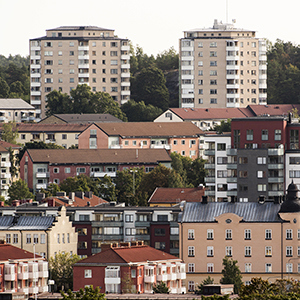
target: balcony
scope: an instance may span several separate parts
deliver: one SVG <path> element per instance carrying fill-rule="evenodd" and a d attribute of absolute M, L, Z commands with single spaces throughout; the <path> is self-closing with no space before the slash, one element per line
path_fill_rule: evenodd
<path fill-rule="evenodd" d="M 87 45 L 85 46 L 78 46 L 78 51 L 88 51 L 89 50 L 89 46 Z"/>
<path fill-rule="evenodd" d="M 145 275 L 144 278 L 144 282 L 147 283 L 154 283 L 155 281 L 155 276 L 154 275 L 150 275 L 150 276 Z"/>
<path fill-rule="evenodd" d="M 28 287 L 24 287 L 22 288 L 18 288 L 18 292 L 26 294 L 30 293 L 29 292 L 29 288 Z"/>
<path fill-rule="evenodd" d="M 182 103 L 181 106 L 183 108 L 194 108 L 195 106 L 195 104 L 193 103 Z"/>
<path fill-rule="evenodd" d="M 227 108 L 236 108 L 240 107 L 240 103 L 238 102 L 227 102 L 226 105 Z"/>
<path fill-rule="evenodd" d="M 119 277 L 106 277 L 104 278 L 105 284 L 120 284 L 121 282 L 121 278 Z"/>
<path fill-rule="evenodd" d="M 104 177 L 106 175 L 112 177 L 116 177 L 116 172 L 91 172 L 90 175 L 90 177 Z"/>
<path fill-rule="evenodd" d="M 30 104 L 33 105 L 40 105 L 41 104 L 41 100 L 31 100 Z"/>
<path fill-rule="evenodd" d="M 121 95 L 125 95 L 130 96 L 130 90 L 127 91 L 125 90 L 123 91 L 121 91 Z"/>
<path fill-rule="evenodd" d="M 83 68 L 88 69 L 89 68 L 89 64 L 87 63 L 81 63 L 83 64 L 78 64 L 78 68 Z"/>
<path fill-rule="evenodd" d="M 237 169 L 237 163 L 231 163 L 227 164 L 227 169 L 233 170 Z"/>
<path fill-rule="evenodd" d="M 128 45 L 121 45 L 121 49 L 120 47 L 121 51 L 130 51 L 130 46 Z"/>
<path fill-rule="evenodd" d="M 31 82 L 31 87 L 40 87 L 41 85 L 41 83 L 39 82 Z"/>
<path fill-rule="evenodd" d="M 80 60 L 89 59 L 89 55 L 87 54 L 85 55 L 78 55 L 78 60 Z"/>
<path fill-rule="evenodd" d="M 238 93 L 227 93 L 226 96 L 226 98 L 239 98 L 240 96 L 240 94 Z"/>
<path fill-rule="evenodd" d="M 206 169 L 215 169 L 215 164 L 207 163 L 204 165 L 205 170 Z"/>
<path fill-rule="evenodd" d="M 182 288 L 177 288 L 177 294 L 186 294 L 186 287 L 180 287 Z"/>
<path fill-rule="evenodd" d="M 228 182 L 226 183 L 237 183 L 237 177 L 227 177 L 226 181 Z"/>
<path fill-rule="evenodd" d="M 11 178 L 11 174 L 9 173 L 1 173 L 1 178 L 7 178 L 7 179 Z"/>
<path fill-rule="evenodd" d="M 231 79 L 236 80 L 234 79 L 239 79 L 239 75 L 237 74 L 227 74 L 226 77 L 226 79 Z"/>
<path fill-rule="evenodd" d="M 171 274 L 167 274 L 167 276 L 168 280 L 172 280 L 173 281 L 177 279 L 177 273 L 169 273 Z"/>
<path fill-rule="evenodd" d="M 37 190 L 42 189 L 47 189 L 47 183 L 39 183 L 41 184 L 36 184 L 36 188 Z"/>
<path fill-rule="evenodd" d="M 9 162 L 1 162 L 1 167 L 11 167 L 11 163 Z"/>
<path fill-rule="evenodd" d="M 41 95 L 41 91 L 31 91 L 31 96 L 40 96 Z"/>
<path fill-rule="evenodd" d="M 125 82 L 121 82 L 121 86 L 128 87 L 130 87 L 130 82 L 124 81 Z"/>
<path fill-rule="evenodd" d="M 269 191 L 268 194 L 269 197 L 276 196 L 283 196 L 284 195 L 284 191 Z"/>
<path fill-rule="evenodd" d="M 240 70 L 239 65 L 226 65 L 226 70 L 239 70 L 239 68 Z"/>
<path fill-rule="evenodd" d="M 38 289 L 39 293 L 49 292 L 48 291 L 48 286 L 39 286 Z"/>
<path fill-rule="evenodd" d="M 237 149 L 233 148 L 227 148 L 226 150 L 226 154 L 229 156 L 236 156 L 237 154 Z"/>
<path fill-rule="evenodd" d="M 32 286 L 34 287 L 29 287 L 29 294 L 38 294 L 38 290 L 39 290 L 38 286 Z"/>
<path fill-rule="evenodd" d="M 268 179 L 268 183 L 283 183 L 284 182 L 284 178 L 282 177 L 269 177 Z"/>
<path fill-rule="evenodd" d="M 122 60 L 130 60 L 130 55 L 128 54 L 122 54 L 121 57 Z"/>
<path fill-rule="evenodd" d="M 124 69 L 128 69 L 129 71 L 130 67 L 130 64 L 126 63 L 121 63 L 121 68 Z"/>
<path fill-rule="evenodd" d="M 4 276 L 4 280 L 7 281 L 15 281 L 16 280 L 16 276 L 15 273 L 10 273 L 12 274 L 5 274 Z"/>
<path fill-rule="evenodd" d="M 7 119 L 5 116 L 0 116 L 0 122 L 5 122 Z"/>
<path fill-rule="evenodd" d="M 122 78 L 130 78 L 130 73 L 128 72 L 122 72 L 121 75 Z"/>
<path fill-rule="evenodd" d="M 181 273 L 177 273 L 177 279 L 183 279 L 181 280 L 186 279 L 186 273 L 184 272 L 179 272 Z"/>
<path fill-rule="evenodd" d="M 171 149 L 171 145 L 169 144 L 151 144 L 150 148 L 155 149 L 164 149 L 169 150 Z"/>
<path fill-rule="evenodd" d="M 89 73 L 78 73 L 78 77 L 81 78 L 89 78 Z"/>
<path fill-rule="evenodd" d="M 209 191 L 205 190 L 205 196 L 215 196 L 215 191 Z"/>
<path fill-rule="evenodd" d="M 215 150 L 213 149 L 205 149 L 204 151 L 204 155 L 209 156 L 215 156 Z"/>
<path fill-rule="evenodd" d="M 162 275 L 157 275 L 157 281 L 167 281 L 168 279 L 168 274 L 160 274 Z"/>
<path fill-rule="evenodd" d="M 268 164 L 268 169 L 274 169 L 279 170 L 280 168 L 280 170 L 284 168 L 283 164 L 281 163 L 277 163 L 279 164 Z"/>
<path fill-rule="evenodd" d="M 37 172 L 36 174 L 36 178 L 48 178 L 49 176 L 49 172 Z"/>
<path fill-rule="evenodd" d="M 205 183 L 215 183 L 215 177 L 205 177 L 204 179 Z"/>
<path fill-rule="evenodd" d="M 231 190 L 232 191 L 227 191 L 227 196 L 237 196 L 237 191 Z"/>
<path fill-rule="evenodd" d="M 29 279 L 29 275 L 28 272 L 21 272 L 23 273 L 18 273 L 17 278 L 18 276 L 18 280 L 25 280 Z"/>

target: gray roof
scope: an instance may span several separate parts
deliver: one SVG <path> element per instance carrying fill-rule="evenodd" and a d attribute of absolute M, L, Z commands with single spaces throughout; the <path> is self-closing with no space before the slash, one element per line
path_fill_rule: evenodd
<path fill-rule="evenodd" d="M 123 121 L 109 114 L 55 114 L 53 115 L 67 122 L 68 123 L 80 123 L 107 122 L 121 122 Z"/>
<path fill-rule="evenodd" d="M 55 219 L 55 217 L 51 216 L 22 216 L 18 217 L 8 216 L 1 216 L 0 219 L 0 230 L 46 230 L 50 227 L 51 227 Z"/>
<path fill-rule="evenodd" d="M 242 217 L 244 222 L 281 222 L 278 212 L 280 209 L 281 204 L 275 204 L 272 202 L 259 203 L 255 202 L 242 203 L 220 202 L 210 202 L 206 204 L 205 203 L 193 202 L 195 203 L 190 202 L 185 204 L 184 210 L 180 217 L 180 222 L 185 223 L 215 222 L 215 218 L 225 213 L 232 213 Z"/>
<path fill-rule="evenodd" d="M 55 28 L 51 29 L 47 29 L 47 31 L 60 30 L 91 30 L 96 30 L 94 31 L 98 30 L 113 31 L 113 29 L 108 29 L 96 26 L 62 26 Z"/>
<path fill-rule="evenodd" d="M 0 110 L 3 109 L 16 109 L 33 110 L 34 112 L 35 108 L 34 107 L 22 99 L 18 98 L 0 98 Z"/>

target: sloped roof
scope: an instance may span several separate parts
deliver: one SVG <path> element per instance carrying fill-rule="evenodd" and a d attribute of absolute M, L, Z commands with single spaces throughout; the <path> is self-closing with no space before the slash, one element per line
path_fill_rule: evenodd
<path fill-rule="evenodd" d="M 251 111 L 257 116 L 264 116 L 268 115 L 273 116 L 287 116 L 289 112 L 290 112 L 294 109 L 297 109 L 299 114 L 300 112 L 300 104 L 270 104 L 266 105 L 250 105 L 248 106 Z"/>
<path fill-rule="evenodd" d="M 108 29 L 95 26 L 62 26 L 55 28 L 51 29 L 47 29 L 47 31 L 60 30 L 64 31 L 65 30 L 99 30 L 103 31 L 101 30 L 110 31 L 115 31 L 112 29 Z"/>
<path fill-rule="evenodd" d="M 159 187 L 155 189 L 155 190 L 148 201 L 150 204 L 169 203 L 180 203 L 181 201 L 192 202 L 200 202 L 202 201 L 202 197 L 204 194 L 205 190 L 203 187 L 191 188 L 167 188 Z"/>
<path fill-rule="evenodd" d="M 109 136 L 114 136 L 118 135 L 124 137 L 171 137 L 188 136 L 186 137 L 194 136 L 198 136 L 204 132 L 195 125 L 191 123 L 165 122 L 125 122 L 121 123 L 95 123 L 101 129 Z"/>
<path fill-rule="evenodd" d="M 50 227 L 51 227 L 55 219 L 55 217 L 51 216 L 22 216 L 18 217 L 8 216 L 0 216 L 0 230 L 46 230 Z"/>
<path fill-rule="evenodd" d="M 179 258 L 172 255 L 148 246 L 142 245 L 144 246 L 119 247 L 115 248 L 110 248 L 99 253 L 82 260 L 75 264 L 76 265 L 87 264 L 91 263 L 108 264 L 112 263 L 116 264 L 121 263 L 132 263 L 152 261 L 163 261 L 168 260 L 177 261 L 181 261 Z"/>
<path fill-rule="evenodd" d="M 0 261 L 6 261 L 10 259 L 14 260 L 15 259 L 32 259 L 34 258 L 34 254 L 25 250 L 18 248 L 10 244 L 0 244 Z M 39 255 L 36 255 L 36 259 L 41 258 Z"/>
<path fill-rule="evenodd" d="M 168 153 L 165 149 L 28 149 L 27 151 L 33 162 L 37 163 L 38 162 L 63 164 L 86 163 L 133 163 L 143 164 L 144 163 L 171 162 L 171 159 Z"/>
<path fill-rule="evenodd" d="M 75 196 L 74 198 L 74 202 L 70 204 L 67 202 L 65 201 L 70 199 L 66 196 L 66 197 L 55 196 L 53 197 L 49 197 L 43 200 L 45 202 L 47 202 L 48 199 L 51 199 L 55 201 L 57 205 L 54 206 L 63 206 L 61 205 L 68 207 L 86 207 L 88 202 L 91 207 L 99 205 L 100 204 L 107 203 L 109 202 L 95 195 L 91 195 L 93 196 L 91 198 L 87 197 L 84 197 L 84 199 Z"/>
<path fill-rule="evenodd" d="M 81 124 L 85 123 L 104 122 L 123 122 L 123 121 L 109 114 L 55 114 L 51 116 L 53 116 L 58 118 L 63 121 L 67 123 L 81 123 Z M 43 120 L 49 119 L 49 117 L 44 118 L 46 119 L 41 120 L 38 124 L 43 124 Z"/>
<path fill-rule="evenodd" d="M 170 110 L 182 119 L 185 120 L 189 120 L 222 119 L 243 118 L 255 115 L 249 110 L 245 108 L 190 108 L 170 108 Z"/>
<path fill-rule="evenodd" d="M 192 223 L 211 222 L 215 222 L 215 218 L 225 213 L 232 213 L 242 217 L 244 222 L 279 222 L 282 220 L 278 217 L 278 213 L 281 205 L 268 202 L 262 204 L 257 202 L 238 203 L 224 202 L 210 202 L 206 204 L 202 203 L 194 203 L 190 202 L 186 204 L 183 212 L 181 215 L 181 223 Z"/>
<path fill-rule="evenodd" d="M 63 132 L 81 132 L 86 129 L 89 125 L 87 124 L 49 124 L 29 123 L 17 123 L 17 128 L 19 133 L 22 132 L 27 132 L 31 133 L 36 132 L 44 132 L 48 133 Z"/>
<path fill-rule="evenodd" d="M 8 152 L 8 150 L 0 144 L 0 152 Z"/>
<path fill-rule="evenodd" d="M 34 107 L 22 99 L 20 98 L 0 98 L 0 110 L 3 109 L 16 109 L 33 110 L 34 112 L 35 108 Z"/>
<path fill-rule="evenodd" d="M 17 148 L 15 149 L 20 149 L 23 147 L 18 145 L 12 144 L 11 143 L 1 140 L 0 141 L 0 145 L 7 149 L 11 147 L 12 149 Z"/>

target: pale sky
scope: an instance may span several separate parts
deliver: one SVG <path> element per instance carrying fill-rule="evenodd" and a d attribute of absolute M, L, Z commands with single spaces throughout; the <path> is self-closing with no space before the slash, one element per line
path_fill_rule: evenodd
<path fill-rule="evenodd" d="M 45 30 L 61 26 L 82 26 L 91 25 L 115 30 L 115 34 L 122 38 L 127 38 L 131 40 L 134 46 L 138 45 L 142 47 L 145 53 L 155 55 L 172 47 L 178 52 L 179 38 L 183 38 L 183 31 L 197 28 L 212 27 L 214 19 L 222 20 L 224 24 L 228 15 L 228 22 L 236 18 L 236 27 L 257 31 L 257 37 L 266 38 L 273 42 L 278 38 L 286 42 L 289 41 L 296 44 L 300 44 L 299 19 L 300 0 L 294 0 L 276 1 L 272 0 L 173 0 L 70 0 L 0 0 L 0 54 L 5 56 L 18 54 L 25 56 L 29 54 L 29 39 L 44 36 Z M 226 8 L 226 2 L 228 2 L 228 14 Z"/>

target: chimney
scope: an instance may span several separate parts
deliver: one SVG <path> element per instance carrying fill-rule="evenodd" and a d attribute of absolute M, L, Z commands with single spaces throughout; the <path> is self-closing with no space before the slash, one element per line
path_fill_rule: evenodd
<path fill-rule="evenodd" d="M 89 208 L 91 204 L 90 201 L 87 201 L 87 205 Z"/>
<path fill-rule="evenodd" d="M 13 200 L 12 202 L 12 206 L 19 206 L 20 205 L 20 201 L 18 200 Z"/>
<path fill-rule="evenodd" d="M 40 201 L 38 202 L 42 201 L 45 197 L 45 193 L 37 193 L 36 196 L 36 201 Z"/>
<path fill-rule="evenodd" d="M 58 191 L 57 193 L 56 191 L 56 196 L 59 197 L 66 197 L 66 192 L 62 191 Z"/>
<path fill-rule="evenodd" d="M 102 243 L 101 246 L 101 252 L 103 252 L 105 250 L 112 248 L 113 244 L 112 246 L 112 243 Z"/>
<path fill-rule="evenodd" d="M 145 245 L 144 244 L 144 241 L 138 241 L 138 245 L 141 246 Z"/>
<path fill-rule="evenodd" d="M 120 242 L 120 247 L 130 247 L 130 242 Z"/>
<path fill-rule="evenodd" d="M 259 203 L 263 204 L 265 201 L 265 196 L 264 195 L 260 195 L 258 201 Z"/>
<path fill-rule="evenodd" d="M 208 203 L 207 198 L 209 197 L 205 196 L 202 196 L 202 202 L 203 204 L 207 204 Z"/>
<path fill-rule="evenodd" d="M 6 240 L 4 239 L 0 239 L 0 244 L 6 244 Z"/>
<path fill-rule="evenodd" d="M 134 246 L 138 246 L 138 241 L 131 241 L 131 246 L 133 247 Z"/>
<path fill-rule="evenodd" d="M 84 192 L 84 196 L 90 199 L 93 197 L 93 192 L 91 191 L 86 191 L 88 192 Z"/>
<path fill-rule="evenodd" d="M 136 160 L 138 157 L 138 149 L 136 149 Z"/>
<path fill-rule="evenodd" d="M 236 197 L 234 196 L 230 196 L 230 202 L 232 203 L 236 202 Z"/>
<path fill-rule="evenodd" d="M 75 196 L 79 198 L 84 199 L 84 192 L 78 191 L 76 193 L 75 191 Z"/>
<path fill-rule="evenodd" d="M 274 204 L 280 204 L 280 197 L 278 196 L 274 196 Z"/>
<path fill-rule="evenodd" d="M 0 207 L 4 207 L 4 201 L 0 201 Z"/>
<path fill-rule="evenodd" d="M 73 201 L 75 200 L 75 193 L 74 192 L 70 192 L 69 195 L 69 199 Z"/>

